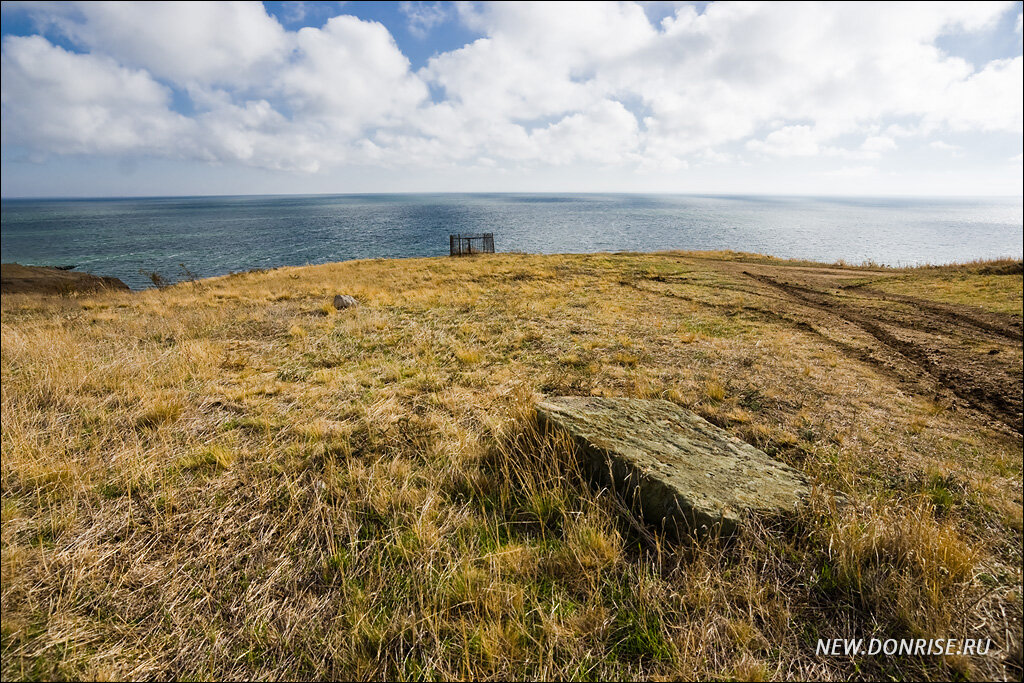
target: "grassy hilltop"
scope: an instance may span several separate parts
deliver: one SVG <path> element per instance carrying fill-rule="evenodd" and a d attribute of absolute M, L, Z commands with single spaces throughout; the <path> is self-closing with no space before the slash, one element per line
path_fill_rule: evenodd
<path fill-rule="evenodd" d="M 57 296 L 5 293 L 2 302 L 2 669 L 3 679 L 92 678 L 704 678 L 1020 678 L 1022 593 L 1021 268 L 1014 261 L 906 270 L 820 266 L 728 252 L 371 260 L 241 274 L 139 292 Z M 800 518 L 754 522 L 735 543 L 671 544 L 631 522 L 610 496 L 579 481 L 565 443 L 533 433 L 530 408 L 540 393 L 659 397 L 681 404 L 809 475 L 820 491 Z M 822 657 L 815 654 L 816 639 L 838 637 L 992 637 L 993 652 L 976 657 Z M 336 293 L 353 294 L 362 306 L 336 312 L 330 302 Z M 836 507 L 831 492 L 842 492 L 852 504 Z"/>

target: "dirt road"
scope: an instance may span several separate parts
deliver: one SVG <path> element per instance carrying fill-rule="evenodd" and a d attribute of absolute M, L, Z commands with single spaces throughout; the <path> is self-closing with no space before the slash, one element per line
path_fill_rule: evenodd
<path fill-rule="evenodd" d="M 904 295 L 884 292 L 865 284 L 865 276 L 845 269 L 776 267 L 749 264 L 722 264 L 781 296 L 780 305 L 774 312 L 815 333 L 844 352 L 916 386 L 917 391 L 967 405 L 1017 433 L 1022 433 L 1022 317 L 995 313 L 968 306 L 950 304 Z"/>

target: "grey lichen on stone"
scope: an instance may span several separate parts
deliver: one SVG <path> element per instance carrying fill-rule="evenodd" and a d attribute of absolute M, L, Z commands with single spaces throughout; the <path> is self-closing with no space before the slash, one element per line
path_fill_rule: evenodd
<path fill-rule="evenodd" d="M 542 427 L 561 429 L 569 434 L 582 452 L 585 472 L 638 508 L 646 521 L 678 536 L 713 534 L 730 535 L 736 532 L 746 511 L 781 515 L 795 510 L 810 493 L 810 486 L 802 473 L 722 430 L 692 412 L 667 401 L 623 398 L 551 397 L 537 405 L 537 417 Z"/>

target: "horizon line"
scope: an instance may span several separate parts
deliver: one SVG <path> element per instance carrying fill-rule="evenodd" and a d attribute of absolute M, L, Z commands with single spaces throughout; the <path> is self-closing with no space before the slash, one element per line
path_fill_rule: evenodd
<path fill-rule="evenodd" d="M 406 191 L 291 193 L 182 194 L 156 195 L 147 194 L 129 195 L 16 195 L 10 196 L 0 195 L 0 201 L 52 201 L 97 200 L 225 198 L 254 197 L 337 197 L 419 195 L 621 195 L 654 196 L 733 197 L 835 198 L 850 199 L 1017 199 L 1024 200 L 1024 193 L 1019 195 L 1007 194 L 966 194 L 960 195 L 938 194 L 858 194 L 739 192 L 654 192 L 628 191 L 515 191 L 511 190 L 489 191 L 468 191 L 449 190 L 445 191 Z"/>

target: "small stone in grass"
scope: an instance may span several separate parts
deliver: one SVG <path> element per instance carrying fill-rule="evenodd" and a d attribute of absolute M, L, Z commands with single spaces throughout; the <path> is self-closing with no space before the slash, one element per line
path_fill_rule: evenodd
<path fill-rule="evenodd" d="M 336 309 L 341 310 L 352 307 L 355 307 L 359 305 L 358 301 L 353 297 L 349 295 L 339 295 L 334 296 L 333 304 Z"/>

